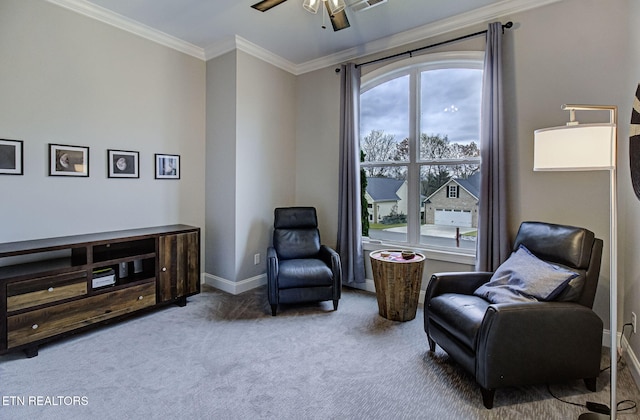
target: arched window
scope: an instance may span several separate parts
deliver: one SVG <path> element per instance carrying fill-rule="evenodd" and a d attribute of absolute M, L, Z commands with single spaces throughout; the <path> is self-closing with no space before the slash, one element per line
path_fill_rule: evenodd
<path fill-rule="evenodd" d="M 477 230 L 480 154 L 479 150 L 483 52 L 450 52 L 425 55 L 387 65 L 363 76 L 360 100 L 360 146 L 363 158 L 362 166 L 367 180 L 362 206 L 368 211 L 369 231 L 362 233 L 373 240 L 437 249 L 455 250 L 467 254 L 475 254 L 475 242 Z"/>

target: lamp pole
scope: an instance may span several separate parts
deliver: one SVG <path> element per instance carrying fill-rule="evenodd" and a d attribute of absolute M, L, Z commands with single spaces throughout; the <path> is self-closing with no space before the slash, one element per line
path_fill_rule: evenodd
<path fill-rule="evenodd" d="M 617 163 L 617 106 L 585 105 L 563 105 L 561 109 L 570 111 L 571 119 L 569 124 L 574 123 L 574 112 L 581 110 L 604 110 L 609 111 L 610 117 L 610 124 L 614 126 L 611 156 L 612 164 L 610 170 L 610 230 L 609 234 L 610 262 L 610 337 L 610 356 L 611 360 L 610 377 L 610 413 L 609 418 L 615 420 L 617 415 L 617 397 L 616 393 L 617 389 L 617 177 L 616 173 Z M 579 416 L 580 420 L 599 419 L 604 419 L 608 416 L 595 413 L 585 413 Z"/>

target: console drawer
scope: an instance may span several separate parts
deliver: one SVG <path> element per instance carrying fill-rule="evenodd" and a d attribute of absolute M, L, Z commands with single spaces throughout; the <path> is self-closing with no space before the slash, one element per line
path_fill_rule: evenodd
<path fill-rule="evenodd" d="M 7 347 L 10 348 L 26 344 L 86 326 L 95 323 L 155 305 L 156 301 L 156 287 L 155 280 L 147 283 L 74 301 L 7 317 Z"/>
<path fill-rule="evenodd" d="M 7 311 L 10 312 L 28 308 L 69 298 L 83 295 L 87 293 L 87 271 L 83 270 L 69 273 L 60 274 L 33 279 L 10 283 L 7 284 Z"/>

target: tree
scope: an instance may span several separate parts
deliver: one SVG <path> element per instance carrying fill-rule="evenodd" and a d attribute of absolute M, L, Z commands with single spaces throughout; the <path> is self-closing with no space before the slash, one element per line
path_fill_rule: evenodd
<path fill-rule="evenodd" d="M 407 162 L 409 157 L 410 139 L 406 138 L 396 143 L 394 135 L 384 133 L 384 130 L 373 130 L 361 140 L 361 162 Z M 480 152 L 476 142 L 471 142 L 467 144 L 451 143 L 447 135 L 421 133 L 419 144 L 420 159 L 427 161 L 437 161 L 443 159 L 451 161 L 479 156 Z M 467 178 L 479 170 L 479 164 L 457 163 L 443 164 L 424 165 L 421 174 L 421 195 L 429 196 L 452 178 Z M 363 177 L 380 177 L 400 179 L 406 179 L 407 173 L 407 166 L 401 165 L 384 165 L 364 168 Z M 363 206 L 366 204 L 366 200 L 362 200 Z"/>
<path fill-rule="evenodd" d="M 361 195 L 361 227 L 363 236 L 368 236 L 369 232 L 369 221 L 368 202 L 366 198 L 367 177 L 366 174 L 365 169 L 361 167 L 360 171 Z M 366 155 L 361 149 L 360 154 L 360 162 L 364 162 Z"/>
<path fill-rule="evenodd" d="M 408 160 L 409 148 L 408 138 L 398 143 L 395 138 L 395 135 L 385 133 L 384 130 L 372 130 L 369 134 L 361 139 L 361 152 L 364 152 L 365 158 L 364 162 L 400 162 Z M 365 168 L 365 174 L 369 177 L 381 177 L 401 179 L 406 179 L 406 167 L 402 166 L 383 166 L 369 167 Z"/>
<path fill-rule="evenodd" d="M 449 140 L 447 135 L 442 136 L 440 135 L 428 135 L 425 133 L 421 133 L 420 140 L 420 158 L 424 160 L 431 160 L 451 158 L 452 151 Z"/>
<path fill-rule="evenodd" d="M 423 178 L 421 182 L 421 194 L 428 197 L 432 194 L 443 185 L 451 179 L 451 175 L 447 170 L 440 168 L 433 168 L 427 173 L 425 180 L 423 174 Z"/>
<path fill-rule="evenodd" d="M 450 143 L 447 135 L 428 135 L 422 132 L 420 146 L 420 155 L 421 159 L 430 160 L 447 159 L 451 160 L 460 159 L 464 159 L 472 157 L 480 157 L 480 152 L 477 143 L 473 141 L 467 144 L 457 143 Z M 451 177 L 462 178 L 467 178 L 479 170 L 479 164 L 450 164 L 446 165 L 435 165 L 437 173 L 449 172 Z"/>
<path fill-rule="evenodd" d="M 367 162 L 382 162 L 396 159 L 397 153 L 397 146 L 394 135 L 390 134 L 385 134 L 383 130 L 372 130 L 369 135 L 364 137 L 361 142 L 361 149 L 364 153 Z"/>
<path fill-rule="evenodd" d="M 468 144 L 455 143 L 451 145 L 452 153 L 452 158 L 462 159 L 472 157 L 480 157 L 480 152 L 477 144 L 473 141 Z M 479 164 L 461 164 L 451 166 L 456 177 L 461 178 L 468 178 L 479 170 Z"/>

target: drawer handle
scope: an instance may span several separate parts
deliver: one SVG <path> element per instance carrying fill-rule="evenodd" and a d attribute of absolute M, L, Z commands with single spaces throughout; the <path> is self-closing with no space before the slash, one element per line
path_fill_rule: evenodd
<path fill-rule="evenodd" d="M 32 324 L 32 329 L 35 330 L 39 327 L 38 324 L 34 324 L 33 326 Z"/>
<path fill-rule="evenodd" d="M 164 266 L 161 270 L 161 271 L 166 272 L 167 270 L 166 266 L 165 268 Z"/>
<path fill-rule="evenodd" d="M 49 291 L 47 292 L 53 292 L 54 290 L 54 288 L 53 287 L 49 287 L 47 290 Z"/>
<path fill-rule="evenodd" d="M 143 296 L 142 295 L 138 297 L 138 300 L 143 300 Z"/>

